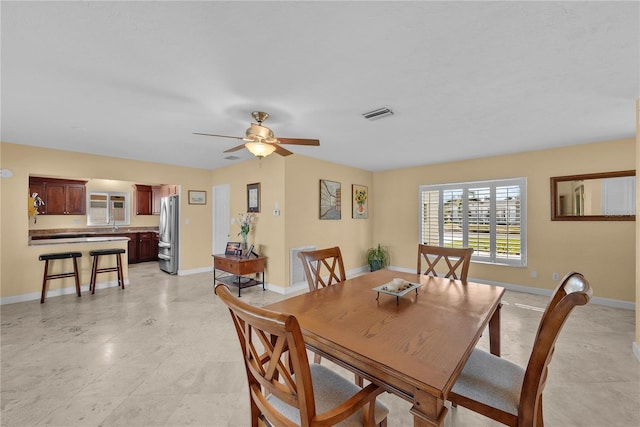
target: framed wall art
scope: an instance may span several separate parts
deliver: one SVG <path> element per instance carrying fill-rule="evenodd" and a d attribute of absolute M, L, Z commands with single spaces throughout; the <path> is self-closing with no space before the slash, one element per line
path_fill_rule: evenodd
<path fill-rule="evenodd" d="M 368 190 L 367 186 L 352 184 L 352 218 L 357 219 L 364 219 L 368 218 Z"/>
<path fill-rule="evenodd" d="M 320 179 L 319 204 L 320 208 L 319 217 L 322 220 L 337 220 L 341 219 L 341 184 L 338 182 Z"/>
<path fill-rule="evenodd" d="M 199 205 L 206 205 L 206 191 L 201 191 L 189 190 L 188 193 L 188 204 Z"/>
<path fill-rule="evenodd" d="M 258 213 L 260 212 L 260 183 L 254 183 L 252 184 L 247 184 L 247 212 L 251 212 Z"/>

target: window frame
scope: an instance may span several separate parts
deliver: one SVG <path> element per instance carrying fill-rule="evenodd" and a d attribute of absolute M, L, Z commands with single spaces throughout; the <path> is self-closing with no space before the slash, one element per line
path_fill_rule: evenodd
<path fill-rule="evenodd" d="M 420 185 L 418 190 L 418 241 L 423 243 L 423 238 L 426 234 L 425 229 L 426 219 L 423 201 L 425 192 L 438 192 L 438 246 L 445 246 L 444 213 L 444 202 L 443 192 L 458 190 L 462 190 L 462 217 L 461 221 L 463 245 L 468 248 L 470 239 L 469 226 L 469 189 L 489 188 L 489 232 L 490 246 L 488 255 L 482 255 L 475 251 L 472 257 L 473 262 L 519 267 L 527 267 L 527 177 L 518 177 L 492 180 Z M 520 256 L 512 258 L 499 256 L 497 249 L 497 215 L 498 211 L 496 189 L 517 186 L 519 190 L 520 202 L 520 218 L 519 222 L 520 228 Z"/>
<path fill-rule="evenodd" d="M 130 193 L 124 192 L 94 191 L 89 191 L 86 200 L 87 205 L 86 210 L 87 222 L 87 226 L 106 226 L 113 225 L 111 226 L 130 225 L 130 211 L 131 201 Z M 91 214 L 92 212 L 92 208 L 91 204 L 93 195 L 106 197 L 106 204 L 107 208 L 106 217 L 106 222 L 98 221 L 93 218 Z M 112 221 L 112 197 L 124 197 L 124 219 Z"/>

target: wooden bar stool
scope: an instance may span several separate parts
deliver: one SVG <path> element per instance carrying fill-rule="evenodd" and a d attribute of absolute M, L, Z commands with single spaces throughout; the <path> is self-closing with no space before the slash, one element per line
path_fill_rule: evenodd
<path fill-rule="evenodd" d="M 95 294 L 96 280 L 96 275 L 100 273 L 117 271 L 118 281 L 118 285 L 125 289 L 122 268 L 121 254 L 127 252 L 123 249 L 119 249 L 109 249 L 93 250 L 88 253 L 93 257 L 92 271 L 90 285 L 91 294 Z M 108 267 L 98 268 L 99 257 L 104 255 L 116 255 L 116 267 Z"/>
<path fill-rule="evenodd" d="M 77 263 L 77 258 L 82 256 L 82 252 L 63 252 L 61 253 L 57 253 L 43 254 L 39 256 L 39 260 L 45 262 L 41 300 L 41 303 L 44 303 L 46 295 L 46 288 L 48 280 L 70 277 L 75 277 L 75 282 L 77 297 L 81 296 Z M 73 261 L 73 272 L 67 272 L 55 274 L 49 274 L 49 260 L 67 259 L 72 257 Z"/>

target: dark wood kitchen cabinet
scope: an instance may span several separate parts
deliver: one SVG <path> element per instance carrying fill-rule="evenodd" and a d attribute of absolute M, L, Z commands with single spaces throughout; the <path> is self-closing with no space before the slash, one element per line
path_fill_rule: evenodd
<path fill-rule="evenodd" d="M 166 184 L 161 186 L 161 196 L 164 197 L 178 194 L 178 186 L 174 184 Z"/>
<path fill-rule="evenodd" d="M 138 235 L 138 261 L 143 262 L 157 260 L 158 251 L 157 242 L 157 233 L 151 232 L 139 232 Z"/>
<path fill-rule="evenodd" d="M 152 187 L 148 185 L 138 185 L 134 185 L 135 191 L 135 205 L 136 215 L 152 215 L 152 196 L 153 194 Z"/>
<path fill-rule="evenodd" d="M 86 181 L 81 181 L 51 178 L 34 177 L 30 177 L 29 180 L 30 193 L 37 192 L 45 204 L 38 209 L 39 214 L 48 215 L 86 215 Z"/>
<path fill-rule="evenodd" d="M 152 214 L 155 215 L 159 215 L 160 213 L 161 199 L 162 195 L 161 190 L 161 186 L 152 186 L 152 197 L 151 201 L 152 205 Z"/>
<path fill-rule="evenodd" d="M 160 202 L 162 195 L 161 186 L 154 186 L 139 184 L 135 184 L 134 189 L 135 209 L 136 215 L 160 215 Z"/>
<path fill-rule="evenodd" d="M 127 256 L 128 264 L 133 264 L 141 262 L 154 261 L 158 260 L 158 246 L 159 234 L 156 232 L 114 232 L 112 233 L 99 234 L 96 236 L 108 236 L 106 237 L 120 236 L 129 238 L 127 249 Z"/>
<path fill-rule="evenodd" d="M 127 233 L 122 235 L 129 238 L 127 252 L 128 258 L 128 264 L 138 263 L 138 233 Z"/>

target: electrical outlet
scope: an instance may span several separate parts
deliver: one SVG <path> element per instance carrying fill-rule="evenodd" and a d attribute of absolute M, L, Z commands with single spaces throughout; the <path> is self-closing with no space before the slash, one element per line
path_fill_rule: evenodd
<path fill-rule="evenodd" d="M 533 270 L 535 271 L 531 271 L 531 277 L 533 278 L 537 278 L 537 271 Z"/>
<path fill-rule="evenodd" d="M 552 280 L 556 281 L 559 280 L 559 273 L 554 272 L 552 276 Z"/>

